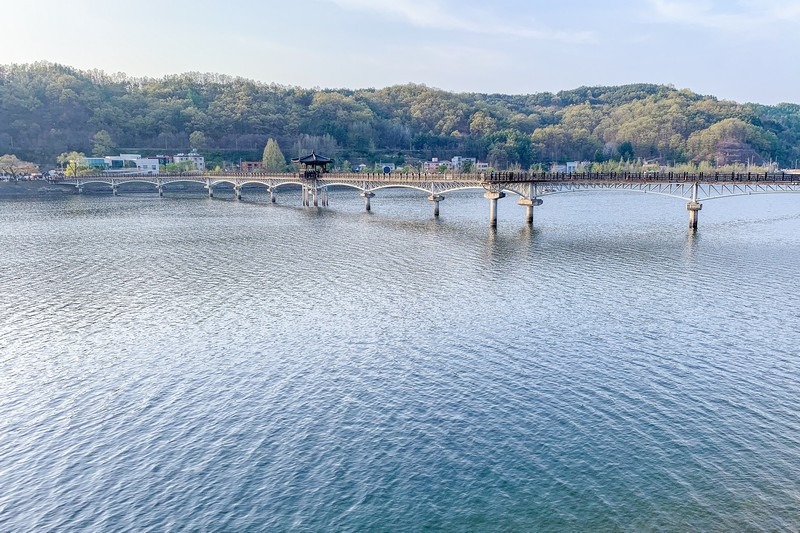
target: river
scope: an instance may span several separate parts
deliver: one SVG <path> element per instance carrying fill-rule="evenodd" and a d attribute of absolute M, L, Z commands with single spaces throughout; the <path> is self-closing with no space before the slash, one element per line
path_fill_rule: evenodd
<path fill-rule="evenodd" d="M 437 221 L 423 193 L 382 191 L 373 200 L 370 214 L 353 191 L 336 191 L 327 209 L 302 209 L 296 192 L 279 194 L 277 206 L 251 191 L 242 203 L 222 196 L 133 194 L 0 199 L 0 530 L 268 530 L 334 531 L 795 530 L 800 529 L 800 299 L 800 202 L 791 194 L 708 201 L 700 213 L 699 232 L 690 236 L 683 201 L 633 193 L 577 193 L 546 197 L 530 231 L 513 199 L 500 200 L 498 231 L 488 228 L 488 203 L 478 192 L 447 195 Z"/>

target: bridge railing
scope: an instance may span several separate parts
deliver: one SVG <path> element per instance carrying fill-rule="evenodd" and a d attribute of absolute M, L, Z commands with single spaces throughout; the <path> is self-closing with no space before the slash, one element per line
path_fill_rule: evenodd
<path fill-rule="evenodd" d="M 194 171 L 181 173 L 138 174 L 96 173 L 74 176 L 57 176 L 48 179 L 53 182 L 94 179 L 157 180 L 182 178 L 210 180 L 230 178 L 243 179 L 269 179 L 302 180 L 317 179 L 328 182 L 333 181 L 410 182 L 451 181 L 455 180 L 479 182 L 491 184 L 538 182 L 591 181 L 622 182 L 628 181 L 669 182 L 793 182 L 800 183 L 800 175 L 789 173 L 732 173 L 710 172 L 688 173 L 666 172 L 608 172 L 604 173 L 596 172 L 566 173 L 513 171 L 474 173 L 449 173 L 445 174 L 412 172 L 374 173 L 329 173 L 309 175 L 304 173 L 225 172 L 219 173 Z"/>
<path fill-rule="evenodd" d="M 548 182 L 579 181 L 611 181 L 615 182 L 636 181 L 671 182 L 800 182 L 800 175 L 783 173 L 733 173 L 711 172 L 688 173 L 666 172 L 641 172 L 637 173 L 627 172 L 612 172 L 608 173 L 592 172 L 575 173 L 525 172 L 510 171 L 489 173 L 486 176 L 486 182 L 493 183 Z"/>

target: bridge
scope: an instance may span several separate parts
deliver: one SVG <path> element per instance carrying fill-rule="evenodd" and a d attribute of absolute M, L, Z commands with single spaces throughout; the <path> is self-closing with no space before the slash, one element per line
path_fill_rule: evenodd
<path fill-rule="evenodd" d="M 80 194 L 86 184 L 97 183 L 109 185 L 116 196 L 119 186 L 128 183 L 150 183 L 161 197 L 164 193 L 164 187 L 170 184 L 188 182 L 201 184 L 207 189 L 209 197 L 213 197 L 215 187 L 225 184 L 232 187 L 235 197 L 241 201 L 243 186 L 264 186 L 272 202 L 276 202 L 275 191 L 288 187 L 299 187 L 301 205 L 305 207 L 327 207 L 329 203 L 328 190 L 332 187 L 345 187 L 357 190 L 364 201 L 366 212 L 371 210 L 371 199 L 383 188 L 410 188 L 428 193 L 427 200 L 433 203 L 433 216 L 439 217 L 439 204 L 449 192 L 474 189 L 483 190 L 484 196 L 490 203 L 489 221 L 492 228 L 497 226 L 497 202 L 508 194 L 518 195 L 518 204 L 526 208 L 526 224 L 532 224 L 534 207 L 542 205 L 544 196 L 573 192 L 607 190 L 630 191 L 663 195 L 685 201 L 688 212 L 690 229 L 697 230 L 699 213 L 704 202 L 728 197 L 757 194 L 800 193 L 800 175 L 780 173 L 623 173 L 559 173 L 499 172 L 475 174 L 367 173 L 322 173 L 316 170 L 296 173 L 207 173 L 193 172 L 178 174 L 91 174 L 53 179 L 55 183 L 75 186 Z"/>

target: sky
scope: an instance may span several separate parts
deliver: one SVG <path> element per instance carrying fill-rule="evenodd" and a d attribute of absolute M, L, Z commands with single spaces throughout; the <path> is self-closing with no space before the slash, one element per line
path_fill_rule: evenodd
<path fill-rule="evenodd" d="M 285 85 L 326 88 L 376 88 L 412 82 L 450 91 L 519 94 L 573 89 L 582 86 L 657 83 L 743 103 L 800 102 L 800 30 L 800 0 L 489 0 L 226 0 L 138 0 L 130 2 L 111 0 L 3 0 L 0 39 L 0 64 L 49 61 L 81 68 L 155 77 L 191 71 L 219 73 Z"/>

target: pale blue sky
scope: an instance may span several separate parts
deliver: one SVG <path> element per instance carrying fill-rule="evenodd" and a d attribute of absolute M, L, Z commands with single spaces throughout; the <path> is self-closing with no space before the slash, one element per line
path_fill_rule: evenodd
<path fill-rule="evenodd" d="M 469 0 L 227 0 L 142 0 L 127 2 L 100 0 L 7 0 L 1 11 L 0 64 L 47 60 L 83 68 L 152 76 L 191 71 L 214 72 L 303 87 L 376 87 L 413 82 L 455 91 L 530 93 L 574 88 L 583 85 L 614 85 L 636 82 L 664 83 L 731 100 L 765 103 L 799 102 L 800 0 L 615 0 L 591 2 L 584 0 L 496 0 L 492 2 Z"/>

